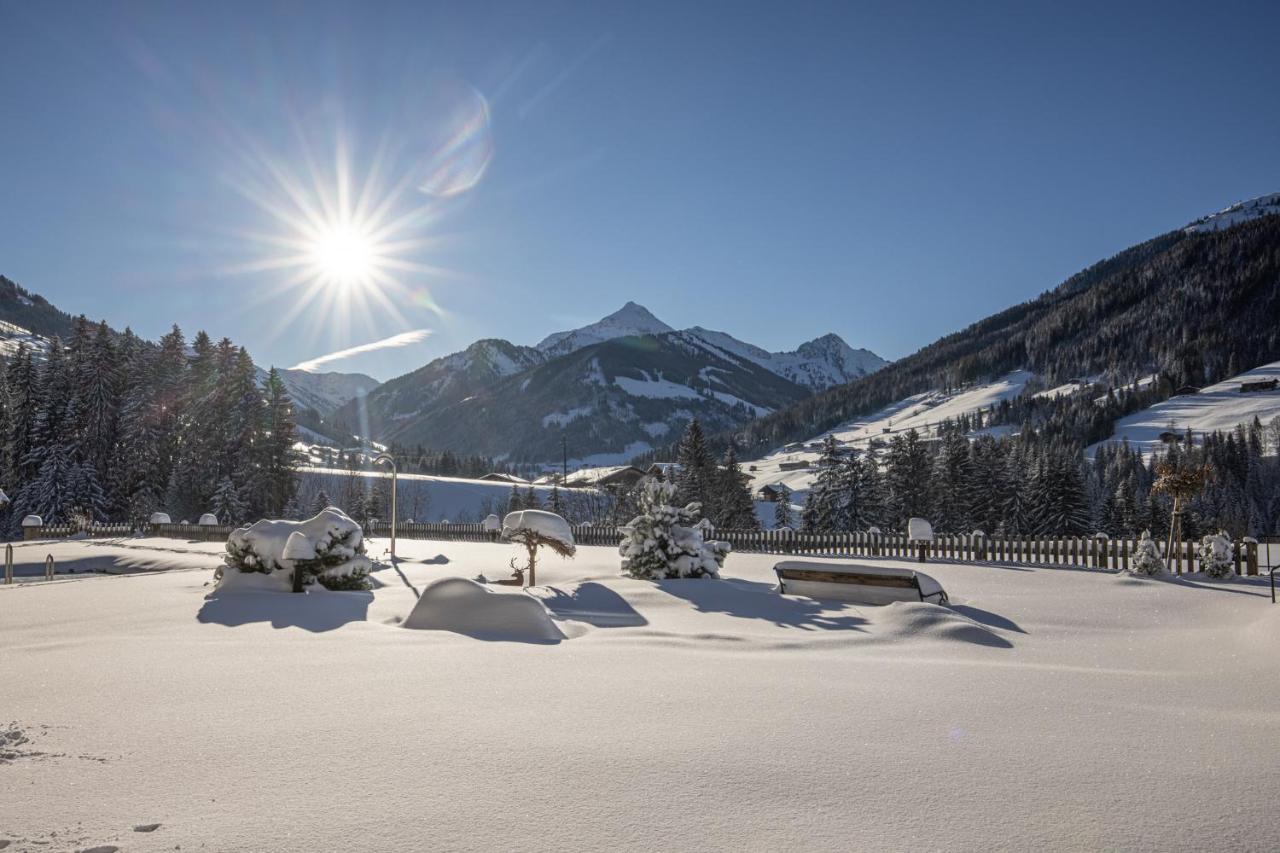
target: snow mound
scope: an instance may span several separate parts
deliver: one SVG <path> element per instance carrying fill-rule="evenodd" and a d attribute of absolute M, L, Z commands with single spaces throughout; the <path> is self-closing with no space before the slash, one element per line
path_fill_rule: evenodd
<path fill-rule="evenodd" d="M 535 533 L 544 539 L 559 543 L 571 556 L 574 552 L 575 545 L 571 527 L 565 519 L 554 513 L 542 510 L 529 509 L 509 513 L 503 520 L 501 536 L 505 540 L 517 540 L 522 532 Z"/>
<path fill-rule="evenodd" d="M 450 577 L 437 580 L 426 587 L 402 626 L 409 629 L 450 631 L 478 639 L 541 643 L 554 643 L 566 638 L 554 622 L 546 607 L 538 600 L 523 593 L 499 593 L 467 578 Z"/>
<path fill-rule="evenodd" d="M 872 615 L 876 637 L 883 639 L 928 639 L 970 643 L 1001 648 L 1012 648 L 1009 642 L 984 626 L 965 617 L 946 607 L 926 602 L 894 602 L 877 609 Z"/>

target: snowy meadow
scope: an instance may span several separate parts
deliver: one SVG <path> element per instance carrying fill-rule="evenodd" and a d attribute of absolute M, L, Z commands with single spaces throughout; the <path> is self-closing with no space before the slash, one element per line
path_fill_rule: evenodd
<path fill-rule="evenodd" d="M 927 569 L 946 586 L 952 605 L 905 604 L 871 607 L 778 595 L 769 555 L 729 554 L 720 578 L 649 581 L 621 577 L 617 549 L 581 546 L 572 560 L 544 554 L 533 589 L 493 588 L 492 596 L 537 597 L 551 614 L 556 634 L 544 637 L 404 628 L 427 585 L 446 577 L 501 576 L 516 546 L 402 540 L 393 566 L 384 540 L 370 540 L 371 591 L 288 594 L 213 589 L 222 544 L 132 538 L 18 546 L 19 585 L 0 587 L 0 666 L 5 684 L 0 736 L 0 844 L 16 850 L 615 849 L 1274 849 L 1280 843 L 1274 653 L 1280 626 L 1262 578 L 1146 580 L 1099 571 L 941 562 Z M 28 579 L 50 549 L 59 563 L 128 574 L 59 575 L 53 582 Z"/>

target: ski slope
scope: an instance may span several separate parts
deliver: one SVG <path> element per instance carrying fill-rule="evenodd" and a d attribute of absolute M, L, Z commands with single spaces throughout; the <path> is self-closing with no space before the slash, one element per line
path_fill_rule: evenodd
<path fill-rule="evenodd" d="M 1280 362 L 1272 362 L 1206 388 L 1195 394 L 1177 396 L 1121 419 L 1110 438 L 1087 449 L 1085 454 L 1092 457 L 1100 445 L 1125 441 L 1147 455 L 1163 447 L 1159 434 L 1171 430 L 1180 434 L 1189 429 L 1199 434 L 1231 430 L 1240 424 L 1248 424 L 1257 416 L 1265 425 L 1280 415 L 1280 389 L 1261 392 L 1241 393 L 1239 387 L 1242 381 L 1280 379 Z"/>

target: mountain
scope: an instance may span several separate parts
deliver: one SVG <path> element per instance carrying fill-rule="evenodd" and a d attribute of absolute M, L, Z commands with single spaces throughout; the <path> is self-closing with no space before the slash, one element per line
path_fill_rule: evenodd
<path fill-rule="evenodd" d="M 535 347 L 549 359 L 570 353 L 587 346 L 620 337 L 637 336 L 670 332 L 672 328 L 657 318 L 645 308 L 629 300 L 622 308 L 597 322 L 575 330 L 553 333 Z"/>
<path fill-rule="evenodd" d="M 789 442 L 808 440 L 919 395 L 993 382 L 1015 371 L 1028 371 L 1040 377 L 1041 387 L 1076 384 L 1079 377 L 1095 377 L 1113 389 L 1155 374 L 1141 393 L 1127 393 L 1102 405 L 1079 395 L 1026 395 L 1003 402 L 987 423 L 1017 428 L 1027 424 L 1055 439 L 1080 447 L 1110 437 L 1115 420 L 1189 386 L 1200 388 L 1280 357 L 1280 217 L 1259 201 L 1259 206 L 1236 206 L 1198 221 L 1206 227 L 1189 227 L 1164 234 L 1089 267 L 1040 296 L 979 321 L 865 377 L 824 391 L 733 431 L 745 454 L 762 455 Z"/>
<path fill-rule="evenodd" d="M 536 348 L 488 338 L 378 387 L 360 404 L 347 404 L 337 416 L 343 429 L 368 433 L 378 440 L 513 458 L 520 461 L 548 461 L 559 457 L 562 433 L 576 457 L 600 463 L 623 461 L 673 439 L 696 414 L 714 428 L 731 428 L 832 386 L 877 371 L 887 363 L 867 350 L 855 350 L 833 333 L 803 344 L 793 352 L 772 353 L 723 333 L 696 327 L 678 332 L 633 301 L 588 327 L 548 335 Z"/>
<path fill-rule="evenodd" d="M 279 369 L 279 373 L 289 394 L 297 408 L 314 410 L 323 417 L 330 416 L 348 402 L 371 391 L 379 385 L 378 381 L 364 374 L 335 372 L 317 373 L 294 369 Z M 266 378 L 266 371 L 258 367 L 259 382 Z"/>

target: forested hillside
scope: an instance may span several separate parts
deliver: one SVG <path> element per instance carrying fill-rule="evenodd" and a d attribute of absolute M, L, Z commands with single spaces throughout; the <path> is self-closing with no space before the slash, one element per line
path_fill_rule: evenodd
<path fill-rule="evenodd" d="M 922 391 L 992 378 L 1018 368 L 1033 370 L 1051 383 L 1101 374 L 1117 385 L 1147 373 L 1161 373 L 1164 394 L 1181 385 L 1200 386 L 1280 356 L 1280 216 L 1267 216 L 1226 230 L 1206 233 L 1172 232 L 1130 249 L 1085 270 L 1037 298 L 970 325 L 869 376 L 832 389 L 746 425 L 734 434 L 746 452 L 760 454 L 787 442 L 809 438 L 851 418 L 865 414 Z M 1084 434 L 1071 437 L 1079 444 L 1087 443 Z"/>

